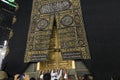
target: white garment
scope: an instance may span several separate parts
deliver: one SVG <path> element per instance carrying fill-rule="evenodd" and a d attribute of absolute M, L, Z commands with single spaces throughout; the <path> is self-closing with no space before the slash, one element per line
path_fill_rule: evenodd
<path fill-rule="evenodd" d="M 68 78 L 67 73 L 65 73 L 64 78 L 65 79 L 67 79 Z"/>
<path fill-rule="evenodd" d="M 40 79 L 43 79 L 43 74 L 41 74 L 40 77 Z"/>
<path fill-rule="evenodd" d="M 62 75 L 62 68 L 59 73 L 59 75 L 57 72 L 53 72 L 53 69 L 51 72 L 51 80 L 55 80 L 55 79 L 59 80 Z"/>

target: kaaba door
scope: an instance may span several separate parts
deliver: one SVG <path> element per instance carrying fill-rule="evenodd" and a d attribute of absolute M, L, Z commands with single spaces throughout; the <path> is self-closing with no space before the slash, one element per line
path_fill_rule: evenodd
<path fill-rule="evenodd" d="M 31 17 L 30 25 L 28 34 L 28 38 L 27 42 L 25 55 L 24 62 L 40 62 L 38 66 L 39 69 L 45 69 L 49 68 L 50 69 L 54 67 L 59 67 L 64 68 L 64 67 L 68 69 L 75 68 L 74 60 L 81 59 L 91 59 L 89 52 L 89 49 L 85 31 L 83 21 L 81 7 L 80 0 L 34 0 L 33 3 Z"/>
<path fill-rule="evenodd" d="M 49 70 L 57 68 L 71 69 L 74 69 L 75 68 L 75 64 L 74 61 L 70 60 L 62 60 L 61 53 L 59 52 L 51 52 L 50 55 L 51 53 L 50 57 L 51 56 L 49 61 L 43 62 L 38 62 L 40 63 L 36 66 L 39 67 L 36 69 L 41 70 L 47 70 L 45 69 Z"/>
<path fill-rule="evenodd" d="M 37 66 L 37 69 L 40 70 L 47 70 L 45 69 L 49 70 L 55 68 L 53 69 L 57 68 L 72 69 L 76 68 L 75 67 L 75 63 L 74 60 L 63 60 L 62 57 L 60 50 L 59 40 L 58 36 L 59 36 L 57 33 L 57 31 L 56 26 L 54 26 L 51 38 L 50 49 L 50 53 L 48 55 L 48 61 L 39 62 Z"/>

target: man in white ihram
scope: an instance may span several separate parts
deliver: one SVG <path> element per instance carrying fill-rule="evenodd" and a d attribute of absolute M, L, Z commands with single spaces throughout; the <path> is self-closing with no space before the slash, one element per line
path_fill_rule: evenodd
<path fill-rule="evenodd" d="M 51 80 L 59 80 L 62 75 L 62 69 L 58 70 L 60 71 L 55 71 L 55 73 L 53 69 L 51 72 Z"/>

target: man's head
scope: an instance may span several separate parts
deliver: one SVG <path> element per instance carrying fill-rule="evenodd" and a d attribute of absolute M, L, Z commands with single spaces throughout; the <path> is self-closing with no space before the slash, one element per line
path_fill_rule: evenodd
<path fill-rule="evenodd" d="M 78 76 L 78 78 L 79 80 L 83 80 L 84 78 L 84 76 Z"/>
<path fill-rule="evenodd" d="M 51 76 L 50 73 L 45 73 L 43 77 L 43 80 L 51 80 Z"/>
<path fill-rule="evenodd" d="M 19 74 L 17 78 L 17 79 L 21 80 L 25 80 L 25 74 Z"/>
<path fill-rule="evenodd" d="M 33 77 L 31 77 L 30 80 L 37 80 Z"/>

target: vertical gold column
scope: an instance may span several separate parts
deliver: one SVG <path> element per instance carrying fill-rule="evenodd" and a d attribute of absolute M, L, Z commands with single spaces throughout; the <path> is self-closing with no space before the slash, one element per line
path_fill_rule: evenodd
<path fill-rule="evenodd" d="M 41 70 L 40 69 L 40 62 L 38 62 L 37 65 L 37 71 Z"/>

